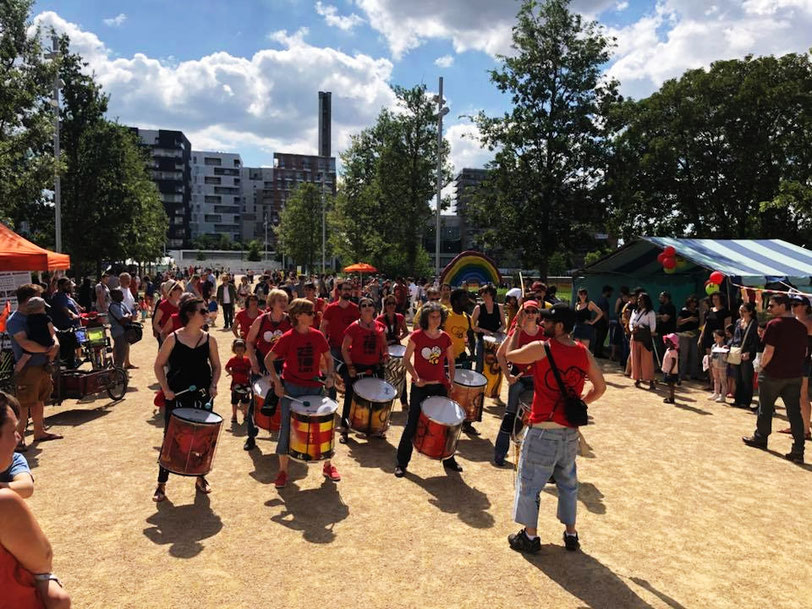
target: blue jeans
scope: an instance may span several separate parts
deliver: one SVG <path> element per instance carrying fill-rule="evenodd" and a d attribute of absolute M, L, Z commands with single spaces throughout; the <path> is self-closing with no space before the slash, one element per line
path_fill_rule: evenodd
<path fill-rule="evenodd" d="M 288 455 L 289 449 L 290 420 L 291 400 L 286 397 L 280 400 L 281 414 L 281 425 L 276 450 L 276 455 Z M 308 395 L 323 395 L 323 386 L 316 387 L 299 385 L 287 382 L 284 382 L 285 394 L 291 397 L 296 398 Z"/>
<path fill-rule="evenodd" d="M 517 382 L 509 386 L 507 407 L 496 439 L 494 453 L 496 460 L 504 459 L 509 451 L 510 439 L 514 427 L 518 406 L 519 398 L 522 392 L 533 389 L 534 383 L 532 376 L 521 376 Z"/>
<path fill-rule="evenodd" d="M 558 504 L 557 517 L 564 525 L 574 525 L 576 521 L 577 496 L 578 486 L 576 464 L 578 441 L 578 431 L 574 428 L 541 429 L 537 428 L 529 428 L 522 443 L 518 471 L 513 512 L 513 517 L 516 522 L 534 530 L 537 526 L 541 492 L 548 481 L 551 474 L 554 474 L 558 493 Z"/>

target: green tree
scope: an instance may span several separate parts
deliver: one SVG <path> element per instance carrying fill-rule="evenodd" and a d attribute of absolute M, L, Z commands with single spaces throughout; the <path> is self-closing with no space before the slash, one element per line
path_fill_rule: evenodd
<path fill-rule="evenodd" d="M 615 153 L 609 172 L 612 218 L 616 231 L 623 237 L 651 234 L 721 238 L 781 237 L 804 242 L 812 238 L 808 205 L 812 171 L 812 65 L 809 54 L 789 54 L 777 58 L 773 56 L 714 62 L 709 69 L 688 70 L 682 77 L 665 82 L 658 91 L 644 100 L 625 102 L 613 119 L 626 127 L 615 143 Z"/>
<path fill-rule="evenodd" d="M 0 220 L 19 230 L 23 221 L 27 221 L 32 230 L 29 237 L 44 246 L 54 247 L 53 223 L 54 211 L 43 192 L 52 188 L 54 179 L 53 146 L 53 110 L 50 101 L 56 67 L 56 62 L 44 61 L 38 29 L 29 35 L 29 16 L 34 0 L 4 0 L 0 5 Z"/>
<path fill-rule="evenodd" d="M 309 182 L 302 182 L 288 199 L 280 216 L 280 224 L 274 228 L 278 241 L 278 246 L 299 265 L 305 265 L 311 272 L 315 267 L 314 262 L 321 259 L 322 215 L 322 205 L 320 189 L 314 184 Z"/>
<path fill-rule="evenodd" d="M 262 256 L 260 243 L 256 240 L 251 240 L 248 245 L 247 261 L 260 261 Z"/>
<path fill-rule="evenodd" d="M 600 220 L 601 207 L 597 185 L 601 182 L 608 150 L 611 123 L 604 118 L 618 98 L 616 91 L 617 83 L 603 77 L 602 69 L 610 57 L 611 42 L 595 22 L 584 23 L 581 17 L 570 12 L 568 0 L 525 1 L 520 8 L 513 31 L 513 55 L 500 57 L 500 67 L 490 72 L 491 80 L 500 91 L 510 96 L 513 106 L 503 116 L 489 117 L 481 113 L 474 117 L 484 142 L 496 154 L 487 179 L 468 207 L 475 223 L 486 228 L 484 238 L 509 250 L 521 245 L 524 265 L 538 268 L 543 277 L 548 276 L 550 257 L 559 250 L 582 244 L 593 234 L 592 225 Z"/>

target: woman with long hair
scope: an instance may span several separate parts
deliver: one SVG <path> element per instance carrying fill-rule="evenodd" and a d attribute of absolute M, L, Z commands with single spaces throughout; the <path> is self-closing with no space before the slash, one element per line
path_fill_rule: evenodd
<path fill-rule="evenodd" d="M 733 406 L 741 408 L 750 408 L 754 390 L 754 368 L 753 364 L 759 344 L 759 339 L 757 330 L 758 326 L 755 307 L 752 303 L 746 302 L 741 305 L 739 309 L 740 318 L 735 325 L 734 334 L 731 346 L 741 348 L 741 362 L 733 367 L 735 372 L 735 390 Z"/>
<path fill-rule="evenodd" d="M 651 299 L 647 293 L 643 292 L 638 295 L 636 308 L 631 314 L 629 321 L 629 327 L 631 334 L 631 376 L 635 381 L 635 387 L 640 387 L 642 381 L 649 381 L 649 389 L 655 389 L 653 356 L 652 355 L 653 341 L 652 337 L 656 330 L 656 318 Z"/>
<path fill-rule="evenodd" d="M 503 307 L 495 301 L 497 294 L 496 288 L 492 285 L 488 284 L 479 289 L 479 294 L 484 302 L 475 306 L 472 316 L 472 327 L 477 336 L 476 347 L 476 371 L 481 373 L 484 367 L 485 351 L 484 336 L 497 334 L 505 329 L 505 319 Z"/>
<path fill-rule="evenodd" d="M 576 322 L 574 327 L 573 338 L 579 341 L 588 349 L 595 338 L 595 331 L 594 324 L 604 317 L 604 313 L 597 304 L 589 299 L 588 292 L 584 287 L 577 291 L 577 300 L 574 307 L 576 314 Z M 593 312 L 595 315 L 593 319 Z"/>

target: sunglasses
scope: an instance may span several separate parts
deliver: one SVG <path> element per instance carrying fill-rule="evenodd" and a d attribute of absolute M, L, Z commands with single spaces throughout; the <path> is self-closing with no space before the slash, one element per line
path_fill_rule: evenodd
<path fill-rule="evenodd" d="M 441 300 L 437 297 L 433 297 L 428 299 L 431 302 L 435 302 Z"/>
<path fill-rule="evenodd" d="M 374 305 L 370 304 L 361 304 L 360 307 L 361 309 L 368 308 L 374 308 Z"/>
<path fill-rule="evenodd" d="M 315 312 L 313 311 L 306 311 L 301 313 L 302 314 L 310 316 L 314 316 L 315 314 Z"/>
<path fill-rule="evenodd" d="M 525 309 L 525 312 L 528 314 L 532 315 L 539 314 L 539 310 L 537 309 Z"/>
<path fill-rule="evenodd" d="M 204 308 L 202 309 L 198 309 L 197 312 L 203 315 L 208 315 L 208 310 Z"/>

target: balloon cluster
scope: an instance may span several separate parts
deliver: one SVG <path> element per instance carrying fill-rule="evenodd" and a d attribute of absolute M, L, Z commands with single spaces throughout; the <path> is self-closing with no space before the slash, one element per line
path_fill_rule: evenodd
<path fill-rule="evenodd" d="M 707 295 L 709 296 L 720 291 L 720 285 L 726 276 L 721 271 L 715 271 L 710 274 L 710 278 L 705 284 L 705 290 Z"/>
<path fill-rule="evenodd" d="M 676 249 L 672 246 L 667 246 L 657 257 L 658 262 L 662 265 L 665 273 L 672 274 L 676 272 L 676 270 L 680 270 L 687 266 L 687 262 L 676 254 Z"/>

